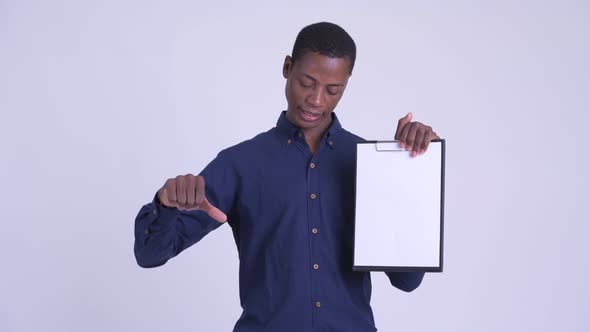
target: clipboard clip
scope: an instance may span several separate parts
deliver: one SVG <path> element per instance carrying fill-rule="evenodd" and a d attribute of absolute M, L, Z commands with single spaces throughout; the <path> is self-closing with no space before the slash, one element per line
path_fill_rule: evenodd
<path fill-rule="evenodd" d="M 380 142 L 375 142 L 375 150 L 378 152 L 395 151 L 406 151 L 400 147 L 399 142 L 400 141 L 382 141 Z"/>

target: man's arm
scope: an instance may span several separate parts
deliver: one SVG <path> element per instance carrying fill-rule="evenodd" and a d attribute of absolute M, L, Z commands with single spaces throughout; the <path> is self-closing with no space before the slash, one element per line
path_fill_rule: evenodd
<path fill-rule="evenodd" d="M 393 286 L 401 290 L 406 292 L 410 292 L 416 289 L 420 285 L 422 281 L 424 276 L 424 272 L 385 272 Z"/>
<path fill-rule="evenodd" d="M 204 236 L 222 224 L 212 219 L 204 211 L 192 211 L 180 210 L 174 207 L 167 207 L 162 205 L 154 197 L 154 201 L 143 206 L 136 217 L 135 226 L 135 237 L 134 252 L 138 265 L 145 268 L 156 267 L 165 264 L 169 259 L 174 257 L 187 248 L 201 240 Z"/>
<path fill-rule="evenodd" d="M 146 268 L 159 266 L 165 264 L 168 260 L 199 241 L 206 235 L 227 220 L 226 211 L 230 214 L 233 207 L 237 185 L 237 177 L 233 168 L 222 152 L 202 171 L 200 176 L 187 175 L 169 179 L 166 183 L 158 192 L 151 203 L 144 205 L 140 210 L 135 221 L 135 237 L 134 252 L 138 265 Z"/>

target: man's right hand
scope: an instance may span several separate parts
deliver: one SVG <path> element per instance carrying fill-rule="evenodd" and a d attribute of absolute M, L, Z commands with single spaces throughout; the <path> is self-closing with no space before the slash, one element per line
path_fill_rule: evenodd
<path fill-rule="evenodd" d="M 222 223 L 227 221 L 227 216 L 221 210 L 209 203 L 205 195 L 205 179 L 201 176 L 195 176 L 191 174 L 179 176 L 167 180 L 163 187 L 158 191 L 157 195 L 159 200 L 164 206 L 176 208 L 180 210 L 202 210 L 218 222 Z"/>

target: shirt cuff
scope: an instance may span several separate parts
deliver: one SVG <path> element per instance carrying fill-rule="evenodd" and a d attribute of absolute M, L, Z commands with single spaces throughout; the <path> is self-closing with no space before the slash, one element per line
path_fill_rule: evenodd
<path fill-rule="evenodd" d="M 172 207 L 168 207 L 162 204 L 158 198 L 157 193 L 154 197 L 152 202 L 153 208 L 152 212 L 155 217 L 154 221 L 148 225 L 149 233 L 166 231 L 173 227 L 178 215 L 179 211 L 177 208 Z"/>

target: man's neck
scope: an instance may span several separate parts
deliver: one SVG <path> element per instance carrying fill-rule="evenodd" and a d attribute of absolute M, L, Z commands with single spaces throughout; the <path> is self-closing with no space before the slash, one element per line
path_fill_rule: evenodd
<path fill-rule="evenodd" d="M 322 124 L 317 127 L 306 129 L 302 129 L 303 134 L 304 133 L 306 141 L 313 155 L 318 150 L 322 139 L 330 126 L 332 121 L 331 116 L 330 117 L 330 121 L 326 124 Z"/>
<path fill-rule="evenodd" d="M 321 140 L 327 131 L 333 121 L 332 114 L 330 114 L 328 119 L 321 123 L 317 126 L 312 128 L 300 128 L 304 135 L 307 143 L 311 150 L 314 155 L 320 145 Z M 287 112 L 287 119 L 293 123 L 289 117 Z"/>

